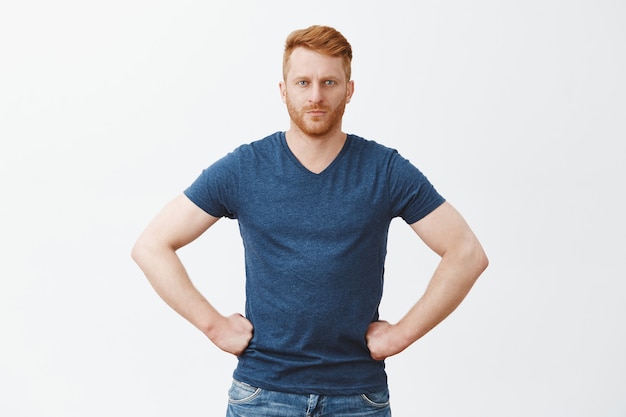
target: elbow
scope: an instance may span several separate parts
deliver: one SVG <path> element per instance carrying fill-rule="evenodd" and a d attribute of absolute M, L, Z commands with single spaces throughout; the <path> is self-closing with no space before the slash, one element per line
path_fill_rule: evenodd
<path fill-rule="evenodd" d="M 485 271 L 489 264 L 489 260 L 484 250 L 481 245 L 477 242 L 474 246 L 471 257 L 471 263 L 474 270 L 476 274 L 476 279 Z"/>
<path fill-rule="evenodd" d="M 160 259 L 162 259 L 171 253 L 175 253 L 176 249 L 162 240 L 156 238 L 152 235 L 144 234 L 140 236 L 131 249 L 130 254 L 132 260 L 144 271 Z"/>
<path fill-rule="evenodd" d="M 478 241 L 474 239 L 467 241 L 461 246 L 460 246 L 456 252 L 457 265 L 461 266 L 465 273 L 464 274 L 469 282 L 474 283 L 489 265 L 489 260 L 484 250 Z"/>
<path fill-rule="evenodd" d="M 130 254 L 131 259 L 136 263 L 139 264 L 142 257 L 143 248 L 139 241 L 135 242 L 135 243 L 131 249 Z"/>
<path fill-rule="evenodd" d="M 149 248 L 147 244 L 141 236 L 135 243 L 132 248 L 130 254 L 131 258 L 135 263 L 141 267 L 149 253 Z"/>
<path fill-rule="evenodd" d="M 480 268 L 481 274 L 489 265 L 489 260 L 485 252 L 483 250 L 482 253 L 480 263 Z"/>

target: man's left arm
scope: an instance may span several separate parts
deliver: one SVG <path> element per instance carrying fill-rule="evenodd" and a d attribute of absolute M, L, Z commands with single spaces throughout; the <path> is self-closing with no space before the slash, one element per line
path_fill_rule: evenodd
<path fill-rule="evenodd" d="M 488 259 L 479 241 L 459 212 L 450 204 L 446 202 L 431 213 L 411 226 L 417 234 L 441 259 L 424 293 L 420 299 L 398 323 L 392 324 L 385 321 L 373 322 L 368 328 L 366 339 L 372 358 L 382 360 L 402 351 L 427 333 L 453 312 L 466 296 L 479 276 L 488 265 Z"/>

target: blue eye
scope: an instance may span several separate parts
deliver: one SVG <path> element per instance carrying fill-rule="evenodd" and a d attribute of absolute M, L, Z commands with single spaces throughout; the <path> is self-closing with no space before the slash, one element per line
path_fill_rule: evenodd
<path fill-rule="evenodd" d="M 297 83 L 298 86 L 304 86 L 308 85 L 308 82 L 303 80 L 299 81 Z"/>
<path fill-rule="evenodd" d="M 334 85 L 337 83 L 333 80 L 326 80 L 325 83 L 325 85 Z"/>

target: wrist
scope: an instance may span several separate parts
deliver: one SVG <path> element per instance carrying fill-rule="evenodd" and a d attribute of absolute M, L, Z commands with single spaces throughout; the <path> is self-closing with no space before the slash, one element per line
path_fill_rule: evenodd
<path fill-rule="evenodd" d="M 418 339 L 415 335 L 415 331 L 403 320 L 402 320 L 393 326 L 395 331 L 395 335 L 394 339 L 399 352 L 405 349 Z"/>
<path fill-rule="evenodd" d="M 215 341 L 223 331 L 226 322 L 226 318 L 216 311 L 214 310 L 209 314 L 207 314 L 203 323 L 200 327 L 200 329 L 211 341 Z"/>

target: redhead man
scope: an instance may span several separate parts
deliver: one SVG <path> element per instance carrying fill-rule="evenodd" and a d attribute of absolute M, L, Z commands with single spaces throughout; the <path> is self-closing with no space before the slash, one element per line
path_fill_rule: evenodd
<path fill-rule="evenodd" d="M 131 254 L 159 295 L 175 310 L 205 334 L 217 347 L 239 358 L 229 395 L 227 416 L 391 416 L 384 359 L 403 351 L 442 321 L 460 304 L 488 263 L 481 245 L 461 215 L 439 194 L 421 171 L 393 149 L 342 131 L 342 117 L 354 91 L 351 70 L 352 48 L 343 35 L 331 27 L 314 26 L 290 33 L 285 46 L 280 93 L 290 116 L 290 128 L 241 146 L 209 166 L 183 192 L 166 205 L 140 236 Z M 246 314 L 221 315 L 194 286 L 175 251 L 195 240 L 222 217 L 238 220 L 244 247 L 246 274 Z M 391 219 L 401 217 L 440 259 L 426 290 L 401 320 L 393 324 L 379 318 L 378 308 L 382 297 L 387 237 Z"/>

